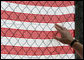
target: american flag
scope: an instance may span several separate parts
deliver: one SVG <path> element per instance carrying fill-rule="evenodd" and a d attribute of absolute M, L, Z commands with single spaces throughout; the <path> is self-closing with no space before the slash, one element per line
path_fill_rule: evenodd
<path fill-rule="evenodd" d="M 56 23 L 67 28 L 69 30 L 73 37 L 74 38 L 75 25 L 74 18 L 75 12 L 75 8 L 74 1 L 1 1 L 1 59 L 75 59 L 75 54 L 74 49 L 72 49 L 69 45 L 65 44 L 63 44 L 55 39 L 53 39 L 53 37 L 55 33 L 60 37 L 60 35 L 57 31 L 54 26 L 55 24 Z"/>

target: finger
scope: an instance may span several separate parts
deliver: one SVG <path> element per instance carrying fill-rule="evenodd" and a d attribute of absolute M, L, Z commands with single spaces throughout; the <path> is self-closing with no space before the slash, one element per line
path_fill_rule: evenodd
<path fill-rule="evenodd" d="M 57 24 L 54 25 L 58 27 L 61 29 L 63 29 L 63 27 Z"/>
<path fill-rule="evenodd" d="M 61 29 L 57 26 L 54 27 L 61 33 L 62 31 L 62 29 Z"/>
<path fill-rule="evenodd" d="M 67 30 L 67 28 L 65 27 L 63 27 L 63 30 Z"/>

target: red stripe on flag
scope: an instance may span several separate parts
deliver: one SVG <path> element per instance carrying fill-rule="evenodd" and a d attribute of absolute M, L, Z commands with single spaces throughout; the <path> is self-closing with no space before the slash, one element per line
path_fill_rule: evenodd
<path fill-rule="evenodd" d="M 53 39 L 55 33 L 56 34 L 57 33 L 57 36 L 61 37 L 59 36 L 62 36 L 58 33 L 57 32 L 58 31 L 39 31 L 25 30 L 17 29 L 5 28 L 1 28 L 1 36 L 10 37 L 22 38 L 35 39 Z M 74 38 L 74 30 L 69 30 L 69 31 L 72 35 Z"/>
<path fill-rule="evenodd" d="M 5 19 L 17 21 L 29 22 L 33 22 L 44 23 L 59 23 L 66 22 L 70 22 L 74 21 L 74 14 L 70 14 L 58 15 L 47 15 L 33 14 L 23 13 L 13 12 L 1 10 L 1 19 Z"/>
<path fill-rule="evenodd" d="M 55 7 L 64 7 L 74 5 L 74 1 L 4 1 L 7 2 L 14 3 L 18 4 L 29 5 L 42 6 Z"/>
<path fill-rule="evenodd" d="M 1 45 L 1 54 L 9 54 L 22 55 L 33 55 L 31 56 L 36 55 L 50 55 L 63 54 L 73 54 L 74 52 L 74 51 L 71 47 L 67 46 L 63 46 L 49 47 L 27 47 L 17 46 L 13 46 Z"/>

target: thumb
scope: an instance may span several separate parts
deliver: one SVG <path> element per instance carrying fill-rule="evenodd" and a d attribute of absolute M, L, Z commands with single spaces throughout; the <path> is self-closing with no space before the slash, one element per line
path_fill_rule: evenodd
<path fill-rule="evenodd" d="M 55 39 L 59 40 L 58 41 L 62 39 L 56 36 Z"/>

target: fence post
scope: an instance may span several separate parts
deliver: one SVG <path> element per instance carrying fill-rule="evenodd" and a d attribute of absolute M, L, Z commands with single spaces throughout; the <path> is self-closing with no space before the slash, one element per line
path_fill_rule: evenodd
<path fill-rule="evenodd" d="M 83 44 L 83 1 L 75 1 L 75 38 L 79 40 L 79 42 Z M 76 52 L 76 59 L 79 59 L 80 58 L 77 54 Z"/>

